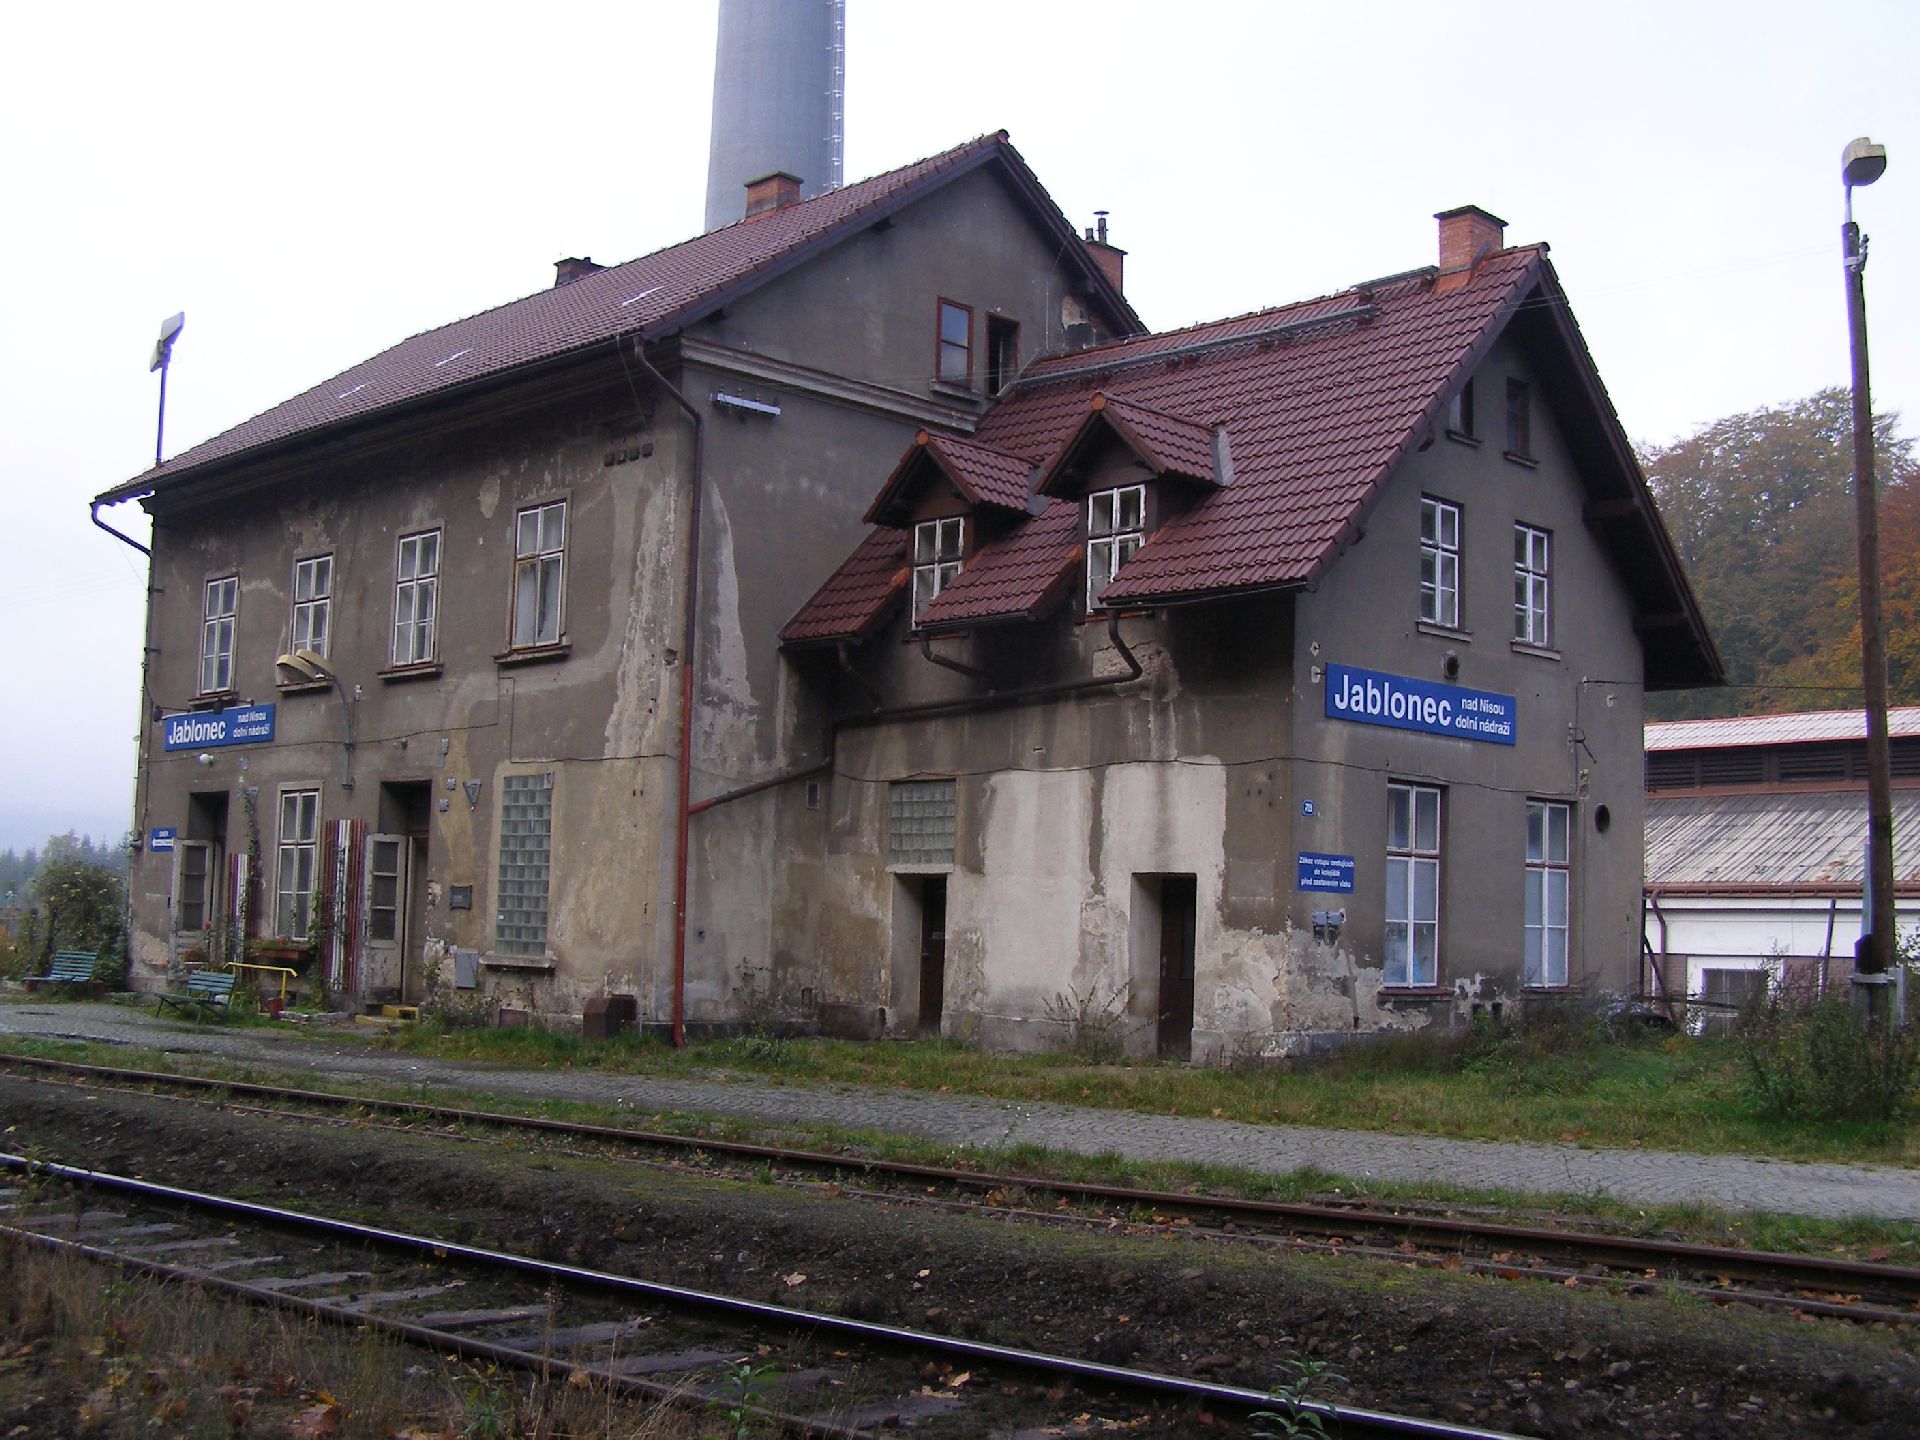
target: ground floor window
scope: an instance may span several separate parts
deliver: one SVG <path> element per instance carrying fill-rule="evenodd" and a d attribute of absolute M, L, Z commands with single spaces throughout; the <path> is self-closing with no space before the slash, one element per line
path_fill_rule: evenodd
<path fill-rule="evenodd" d="M 1438 788 L 1395 783 L 1389 785 L 1389 825 L 1385 906 L 1385 955 L 1382 981 L 1387 986 L 1430 986 L 1438 984 L 1438 910 L 1442 792 Z"/>
<path fill-rule="evenodd" d="M 294 939 L 306 939 L 309 935 L 317 873 L 319 790 L 289 790 L 281 793 L 277 856 L 276 933 Z"/>
<path fill-rule="evenodd" d="M 889 864 L 895 866 L 951 866 L 954 860 L 956 815 L 955 781 L 948 779 L 895 782 L 889 789 Z"/>
<path fill-rule="evenodd" d="M 542 956 L 546 952 L 552 829 L 553 775 L 549 773 L 505 777 L 502 788 L 495 950 L 504 955 Z"/>
<path fill-rule="evenodd" d="M 1525 945 L 1524 983 L 1529 986 L 1563 987 L 1568 984 L 1568 951 L 1570 874 L 1569 848 L 1570 806 L 1556 802 L 1528 801 L 1526 809 L 1526 859 L 1524 883 Z"/>

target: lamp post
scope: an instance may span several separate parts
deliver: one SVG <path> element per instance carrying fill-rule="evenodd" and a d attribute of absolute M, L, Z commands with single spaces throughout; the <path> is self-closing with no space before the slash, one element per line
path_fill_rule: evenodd
<path fill-rule="evenodd" d="M 1886 659 L 1881 614 L 1874 440 L 1871 412 L 1863 273 L 1868 244 L 1852 216 L 1853 189 L 1874 183 L 1886 169 L 1886 149 L 1863 136 L 1850 142 L 1843 151 L 1844 214 L 1843 247 L 1851 356 L 1851 390 L 1863 682 L 1868 758 L 1868 851 L 1862 915 L 1863 934 L 1856 948 L 1856 997 L 1871 1019 L 1884 1019 L 1891 1009 L 1889 991 L 1895 936 L 1894 873 Z"/>

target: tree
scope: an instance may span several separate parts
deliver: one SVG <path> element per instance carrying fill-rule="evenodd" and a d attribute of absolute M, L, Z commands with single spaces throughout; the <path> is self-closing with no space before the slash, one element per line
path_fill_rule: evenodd
<path fill-rule="evenodd" d="M 42 917 L 43 959 L 50 959 L 56 949 L 71 949 L 98 952 L 123 944 L 126 894 L 122 880 L 107 867 L 73 855 L 43 864 L 32 885 L 34 902 Z"/>
<path fill-rule="evenodd" d="M 1649 719 L 1858 705 L 1858 614 L 1847 615 L 1857 598 L 1851 467 L 1850 401 L 1846 390 L 1834 388 L 1788 405 L 1725 417 L 1682 442 L 1644 452 L 1640 461 L 1727 666 L 1728 688 L 1649 697 Z M 1912 505 L 1908 492 L 1920 483 L 1913 442 L 1895 434 L 1896 414 L 1874 421 L 1878 474 L 1886 493 L 1883 514 Z M 1883 564 L 1883 586 L 1893 626 L 1894 571 Z M 1840 664 L 1852 633 L 1850 677 Z"/>

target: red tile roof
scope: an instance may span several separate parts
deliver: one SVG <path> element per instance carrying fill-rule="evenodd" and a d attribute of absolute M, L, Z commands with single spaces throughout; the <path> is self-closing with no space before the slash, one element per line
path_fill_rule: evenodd
<path fill-rule="evenodd" d="M 636 260 L 610 267 L 411 338 L 102 495 L 108 504 L 173 485 L 200 467 L 256 451 L 316 430 L 350 424 L 417 401 L 635 333 L 651 338 L 693 322 L 734 296 L 811 255 L 816 249 L 980 165 L 1000 159 L 1032 210 L 1066 238 L 1074 233 L 1001 131 L 879 176 L 735 223 Z M 1138 318 L 1077 244 L 1060 248 L 1068 263 L 1084 266 L 1090 286 L 1124 327 L 1138 329 Z"/>
<path fill-rule="evenodd" d="M 1227 477 L 1216 475 L 1213 427 L 1097 391 L 1093 396 L 1079 425 L 1071 431 L 1044 467 L 1038 487 L 1045 493 L 1067 495 L 1058 485 L 1065 464 L 1090 433 L 1106 425 L 1158 474 L 1212 483 L 1224 483 Z"/>
<path fill-rule="evenodd" d="M 1056 500 L 1043 514 L 983 547 L 918 617 L 921 628 L 938 629 L 989 621 L 1026 619 L 1043 612 L 1064 592 L 1078 571 L 1082 551 L 1079 508 Z"/>
<path fill-rule="evenodd" d="M 972 506 L 987 505 L 1024 512 L 1028 507 L 1030 476 L 1034 467 L 1024 459 L 955 437 L 937 436 L 921 430 L 862 517 L 867 524 L 901 524 L 918 495 L 918 479 L 929 464 L 945 477 Z"/>
<path fill-rule="evenodd" d="M 1529 246 L 1484 258 L 1468 284 L 1437 294 L 1427 270 L 1373 287 L 1164 334 L 1101 345 L 1036 362 L 982 419 L 974 443 L 1050 465 L 1059 462 L 1098 413 L 1152 463 L 1174 473 L 1213 479 L 1213 427 L 1224 425 L 1231 452 L 1232 482 L 1208 493 L 1149 537 L 1107 588 L 1105 599 L 1137 603 L 1307 582 L 1331 557 L 1359 512 L 1417 436 L 1454 375 L 1539 280 L 1545 252 Z M 920 618 L 927 628 L 1024 616 L 1064 589 L 1059 577 L 1078 562 L 1082 545 L 1077 505 L 1055 499 L 1040 516 L 977 553 Z"/>
<path fill-rule="evenodd" d="M 874 629 L 905 593 L 909 567 L 909 532 L 884 527 L 873 530 L 780 633 L 783 644 L 795 645 L 856 638 Z"/>

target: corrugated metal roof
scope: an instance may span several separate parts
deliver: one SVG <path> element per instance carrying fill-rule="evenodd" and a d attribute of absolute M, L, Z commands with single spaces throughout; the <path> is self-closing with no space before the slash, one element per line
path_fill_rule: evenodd
<path fill-rule="evenodd" d="M 1864 710 L 1810 712 L 1651 723 L 1645 726 L 1645 749 L 1650 752 L 1854 740 L 1866 738 Z M 1920 706 L 1889 708 L 1889 736 L 1902 737 L 1920 736 Z"/>
<path fill-rule="evenodd" d="M 1645 813 L 1645 875 L 1649 886 L 1859 888 L 1863 881 L 1868 822 L 1864 791 L 1835 791 L 1647 797 Z M 1896 885 L 1905 886 L 1920 882 L 1920 790 L 1901 790 L 1894 793 Z"/>

